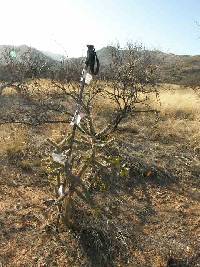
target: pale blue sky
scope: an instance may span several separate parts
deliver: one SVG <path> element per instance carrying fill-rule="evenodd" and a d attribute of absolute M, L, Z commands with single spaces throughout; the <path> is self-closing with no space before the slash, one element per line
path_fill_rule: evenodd
<path fill-rule="evenodd" d="M 46 50 L 59 53 L 64 53 L 64 49 L 69 56 L 79 56 L 85 54 L 85 45 L 91 43 L 95 45 L 97 49 L 102 47 L 119 41 L 123 47 L 127 41 L 142 42 L 147 48 L 160 50 L 178 54 L 200 54 L 200 27 L 198 27 L 196 22 L 200 20 L 200 0 L 96 0 L 0 0 L 0 21 L 1 25 L 0 44 L 11 44 L 15 45 L 24 44 L 30 45 L 42 50 Z"/>

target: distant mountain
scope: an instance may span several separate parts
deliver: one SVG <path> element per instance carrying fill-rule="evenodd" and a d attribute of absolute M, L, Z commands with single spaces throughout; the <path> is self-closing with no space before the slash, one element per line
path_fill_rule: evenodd
<path fill-rule="evenodd" d="M 28 78 L 37 77 L 41 77 L 45 78 L 50 77 L 50 74 L 54 72 L 55 73 L 59 71 L 60 67 L 60 62 L 51 58 L 51 57 L 46 55 L 42 52 L 34 48 L 24 45 L 16 46 L 4 45 L 0 45 L 0 80 L 5 81 L 15 80 L 16 81 L 20 80 L 20 77 Z M 12 68 L 10 64 L 14 64 Z"/>
<path fill-rule="evenodd" d="M 21 61 L 28 59 L 36 60 L 37 58 L 39 61 L 43 61 L 49 63 L 55 63 L 55 60 L 49 56 L 38 50 L 32 47 L 30 47 L 26 45 L 15 46 L 7 45 L 0 45 L 0 64 L 4 64 L 5 58 L 5 56 L 9 54 L 9 52 L 11 56 L 11 51 L 15 52 L 13 53 L 15 60 L 20 62 Z"/>
<path fill-rule="evenodd" d="M 200 55 L 191 56 L 189 55 L 177 55 L 170 53 L 166 53 L 156 50 L 148 51 L 153 59 L 154 63 L 158 65 L 160 70 L 160 76 L 159 78 L 161 82 L 172 83 L 178 83 L 190 85 L 200 85 Z M 115 48 L 111 46 L 107 46 L 97 51 L 97 54 L 99 58 L 101 66 L 107 66 L 111 63 L 112 57 L 112 53 Z M 125 50 L 121 50 L 121 53 L 125 53 Z"/>
<path fill-rule="evenodd" d="M 53 59 L 53 60 L 60 61 L 68 59 L 63 55 L 55 53 L 54 53 L 47 51 L 42 51 L 43 54 Z"/>
<path fill-rule="evenodd" d="M 171 82 L 183 84 L 188 85 L 200 85 L 200 55 L 191 56 L 189 55 L 181 55 L 169 54 L 160 52 L 154 56 L 160 59 L 160 62 L 161 78 L 166 82 L 172 83 Z"/>

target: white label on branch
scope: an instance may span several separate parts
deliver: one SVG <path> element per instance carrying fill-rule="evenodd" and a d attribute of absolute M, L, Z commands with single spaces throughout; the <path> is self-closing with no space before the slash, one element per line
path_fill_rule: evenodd
<path fill-rule="evenodd" d="M 65 155 L 61 154 L 58 154 L 53 152 L 52 155 L 52 157 L 54 161 L 63 165 L 65 164 L 66 159 Z"/>
<path fill-rule="evenodd" d="M 63 185 L 60 185 L 59 190 L 58 188 L 58 192 L 59 196 L 64 196 L 64 190 Z"/>
<path fill-rule="evenodd" d="M 82 83 L 83 79 L 85 79 L 85 84 L 89 85 L 92 80 L 92 75 L 88 73 L 85 71 L 83 72 L 83 76 L 82 76 L 80 81 L 81 81 Z"/>
<path fill-rule="evenodd" d="M 73 124 L 79 125 L 81 120 L 85 115 L 84 113 L 77 114 L 77 111 L 76 111 L 74 116 L 70 124 L 71 125 L 75 125 Z"/>
<path fill-rule="evenodd" d="M 82 77 L 85 78 L 87 73 L 87 70 L 84 68 L 82 71 Z"/>
<path fill-rule="evenodd" d="M 70 124 L 71 125 L 75 125 L 73 124 L 79 125 L 81 120 L 81 117 L 79 113 L 78 116 L 77 114 L 75 118 L 73 118 L 73 119 Z"/>
<path fill-rule="evenodd" d="M 87 73 L 85 78 L 85 82 L 88 86 L 92 80 L 92 75 L 88 73 Z"/>

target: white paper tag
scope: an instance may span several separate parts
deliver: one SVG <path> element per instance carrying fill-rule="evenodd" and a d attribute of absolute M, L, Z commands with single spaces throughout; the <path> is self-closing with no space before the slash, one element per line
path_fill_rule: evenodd
<path fill-rule="evenodd" d="M 73 119 L 70 124 L 71 125 L 75 125 L 73 124 L 79 125 L 81 120 L 81 117 L 79 113 L 74 119 L 73 117 Z"/>
<path fill-rule="evenodd" d="M 53 152 L 52 155 L 52 157 L 54 161 L 63 165 L 65 164 L 66 159 L 65 155 L 61 154 L 58 154 Z"/>
<path fill-rule="evenodd" d="M 81 112 L 82 113 L 76 114 L 79 112 L 75 111 L 75 114 L 70 124 L 71 125 L 75 125 L 73 124 L 79 125 L 81 120 L 85 115 L 85 114 Z"/>
<path fill-rule="evenodd" d="M 88 73 L 87 73 L 85 78 L 85 82 L 88 86 L 92 80 L 92 75 Z"/>
<path fill-rule="evenodd" d="M 60 185 L 59 190 L 58 188 L 58 192 L 59 196 L 63 196 L 64 194 L 64 190 L 63 185 Z"/>

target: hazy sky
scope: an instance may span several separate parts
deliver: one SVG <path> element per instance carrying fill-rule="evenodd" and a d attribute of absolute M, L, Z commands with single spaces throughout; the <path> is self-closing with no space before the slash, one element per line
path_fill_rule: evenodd
<path fill-rule="evenodd" d="M 0 38 L 0 44 L 9 44 L 16 45 L 25 44 L 30 45 L 39 49 L 64 54 L 64 49 L 69 56 L 80 56 L 85 54 L 85 45 L 91 43 L 98 49 L 102 47 L 119 41 L 122 46 L 128 41 L 138 42 L 142 42 L 146 47 L 179 54 L 200 54 L 200 27 L 197 26 L 197 20 L 200 24 L 200 0 L 0 0 L 0 23 L 1 27 Z"/>

